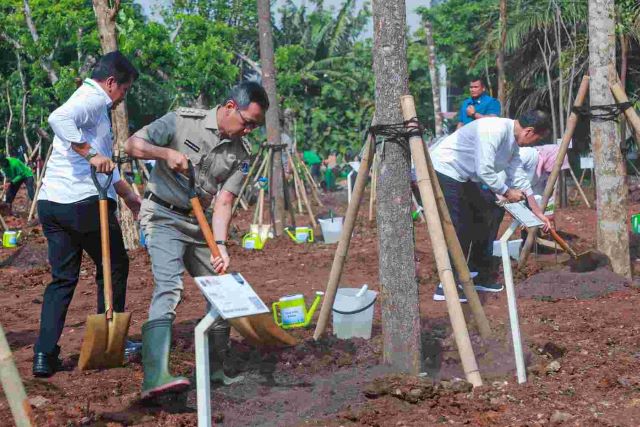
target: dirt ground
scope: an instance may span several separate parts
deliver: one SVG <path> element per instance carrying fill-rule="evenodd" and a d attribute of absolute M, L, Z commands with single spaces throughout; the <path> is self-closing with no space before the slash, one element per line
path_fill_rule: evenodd
<path fill-rule="evenodd" d="M 520 319 L 528 371 L 528 383 L 520 385 L 516 381 L 505 293 L 481 296 L 494 333 L 492 340 L 481 340 L 473 328 L 470 335 L 485 385 L 474 390 L 464 379 L 444 303 L 431 300 L 437 277 L 425 224 L 416 222 L 417 262 L 419 278 L 425 374 L 419 377 L 397 376 L 383 363 L 379 301 L 376 306 L 372 339 L 337 340 L 330 335 L 317 343 L 311 339 L 313 329 L 293 331 L 301 343 L 292 348 L 261 350 L 253 348 L 234 333 L 228 369 L 245 376 L 244 382 L 213 390 L 212 401 L 215 422 L 227 426 L 343 426 L 356 425 L 385 426 L 469 425 L 478 426 L 539 426 L 546 425 L 613 426 L 640 426 L 640 325 L 636 324 L 640 295 L 632 283 L 604 269 L 593 273 L 571 273 L 550 254 L 531 259 L 525 274 L 516 278 Z M 196 426 L 195 387 L 182 395 L 150 403 L 139 400 L 142 371 L 139 361 L 130 361 L 123 368 L 79 373 L 76 367 L 86 316 L 95 311 L 94 265 L 86 259 L 60 342 L 65 369 L 47 380 L 31 377 L 32 347 L 37 336 L 43 291 L 50 278 L 46 257 L 46 241 L 37 226 L 28 228 L 22 244 L 18 249 L 0 249 L 0 321 L 6 333 L 28 393 L 39 426 Z M 234 270 L 240 271 L 268 305 L 285 294 L 304 293 L 308 302 L 315 292 L 325 288 L 336 246 L 319 243 L 300 245 L 285 238 L 269 241 L 263 251 L 246 251 L 236 244 L 230 248 Z M 379 290 L 376 225 L 368 220 L 365 203 L 358 220 L 341 285 L 355 287 L 367 283 L 373 290 Z M 176 321 L 171 365 L 174 372 L 195 379 L 193 329 L 206 310 L 203 298 L 189 277 Z M 153 286 L 148 256 L 142 248 L 132 252 L 126 309 L 133 313 L 131 335 L 139 340 Z M 566 208 L 557 214 L 558 228 L 569 235 L 579 251 L 595 245 L 595 211 L 579 207 Z M 324 194 L 325 214 L 330 207 L 343 214 L 346 204 L 344 193 Z M 20 226 L 28 208 L 22 192 L 15 205 L 19 218 L 7 218 L 11 225 Z M 0 401 L 0 425 L 12 425 L 11 414 L 4 396 Z M 238 238 L 248 229 L 251 213 L 243 211 L 234 223 L 240 231 Z M 630 206 L 630 213 L 640 212 L 640 203 Z M 298 216 L 298 225 L 308 224 L 304 216 Z"/>

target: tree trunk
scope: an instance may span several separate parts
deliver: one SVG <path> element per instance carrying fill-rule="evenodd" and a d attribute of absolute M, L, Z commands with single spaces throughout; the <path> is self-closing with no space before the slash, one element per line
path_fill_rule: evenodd
<path fill-rule="evenodd" d="M 500 14 L 499 18 L 500 38 L 500 45 L 498 51 L 496 63 L 498 75 L 498 99 L 501 105 L 503 116 L 508 116 L 505 111 L 506 103 L 506 77 L 504 61 L 504 55 L 506 48 L 507 22 L 507 0 L 500 0 Z"/>
<path fill-rule="evenodd" d="M 420 337 L 420 321 L 418 285 L 414 255 L 413 224 L 411 217 L 410 160 L 407 150 L 397 143 L 388 141 L 379 147 L 380 170 L 377 180 L 378 191 L 377 220 L 379 239 L 379 272 L 382 291 L 383 361 L 393 366 L 396 370 L 416 374 L 422 370 L 422 347 Z M 399 98 L 408 93 L 408 79 L 405 32 L 406 28 L 405 0 L 373 0 L 374 37 L 373 66 L 376 81 L 375 90 L 376 107 L 375 124 L 395 124 L 403 121 Z"/>
<path fill-rule="evenodd" d="M 598 249 L 610 257 L 614 272 L 631 279 L 631 271 L 627 222 L 627 197 L 628 191 L 625 179 L 625 169 L 624 160 L 619 147 L 619 130 L 614 121 L 591 121 L 590 128 L 595 165 L 598 227 L 597 232 Z M 589 0 L 588 6 L 589 14 L 589 73 L 591 77 L 590 90 L 590 105 L 614 104 L 614 100 L 609 87 L 609 64 L 615 64 L 615 43 L 614 0 Z"/>
<path fill-rule="evenodd" d="M 428 19 L 424 21 L 425 31 L 425 39 L 428 51 L 428 60 L 429 72 L 431 84 L 433 101 L 435 125 L 435 135 L 438 136 L 442 134 L 442 120 L 443 122 L 440 106 L 440 93 L 439 82 L 436 63 L 435 44 L 434 45 L 432 24 Z"/>
<path fill-rule="evenodd" d="M 263 85 L 268 95 L 270 106 L 266 114 L 267 138 L 269 145 L 281 145 L 281 136 L 279 102 L 277 94 L 273 41 L 270 4 L 270 0 L 257 0 L 258 14 L 260 55 L 263 74 Z M 282 173 L 282 151 L 278 149 L 273 152 L 271 180 L 270 184 L 270 197 L 275 200 L 273 219 L 274 231 L 277 237 L 283 234 L 284 200 Z"/>
<path fill-rule="evenodd" d="M 96 16 L 102 50 L 104 54 L 114 51 L 118 49 L 117 38 L 116 19 L 120 4 L 120 0 L 115 0 L 110 4 L 109 0 L 93 0 L 93 5 Z M 120 153 L 124 151 L 124 144 L 129 136 L 129 128 L 126 102 L 121 102 L 112 112 L 112 126 L 115 137 L 113 151 L 116 158 L 120 158 Z M 119 199 L 119 208 L 120 220 L 125 247 L 130 250 L 139 247 L 139 242 L 137 228 L 132 212 L 126 208 L 122 199 Z M 131 169 L 129 164 L 122 164 L 120 170 L 122 174 L 122 179 L 126 179 L 124 174 Z"/>

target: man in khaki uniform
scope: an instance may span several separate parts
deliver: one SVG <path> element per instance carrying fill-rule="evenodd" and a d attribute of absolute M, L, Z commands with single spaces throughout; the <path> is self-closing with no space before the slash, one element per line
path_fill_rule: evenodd
<path fill-rule="evenodd" d="M 125 151 L 133 157 L 158 160 L 151 174 L 140 212 L 141 224 L 151 260 L 155 286 L 149 313 L 149 319 L 142 327 L 144 377 L 142 397 L 146 398 L 169 392 L 177 392 L 189 387 L 187 378 L 171 376 L 168 369 L 172 325 L 183 288 L 182 276 L 185 269 L 194 277 L 215 274 L 227 269 L 230 260 L 225 246 L 233 202 L 240 190 L 243 179 L 243 163 L 248 163 L 251 146 L 242 138 L 261 125 L 269 105 L 266 91 L 256 82 L 245 82 L 233 88 L 225 103 L 210 110 L 181 108 L 164 116 L 138 131 L 126 142 Z M 222 257 L 213 258 L 191 209 L 188 194 L 188 180 L 182 173 L 187 171 L 189 159 L 194 167 L 197 193 L 203 206 L 210 206 L 214 198 L 212 226 Z M 230 328 L 226 321 L 221 320 L 212 327 L 213 378 L 228 383 L 234 381 L 224 375 L 223 362 L 228 342 Z"/>

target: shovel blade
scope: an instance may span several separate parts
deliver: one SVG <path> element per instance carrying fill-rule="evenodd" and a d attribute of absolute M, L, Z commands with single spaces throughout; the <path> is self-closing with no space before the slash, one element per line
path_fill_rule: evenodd
<path fill-rule="evenodd" d="M 122 366 L 124 361 L 124 350 L 131 317 L 131 313 L 115 313 L 114 311 L 112 320 L 108 321 L 105 314 L 90 315 L 87 319 L 85 334 L 79 357 L 78 366 L 81 371 L 91 369 L 107 369 Z"/>
<path fill-rule="evenodd" d="M 258 334 L 265 342 L 265 344 L 274 345 L 280 345 L 293 346 L 297 344 L 298 340 L 283 330 L 277 325 L 274 323 L 273 318 L 270 314 L 265 313 L 248 317 L 251 324 Z"/>
<path fill-rule="evenodd" d="M 258 346 L 269 345 L 285 345 L 289 346 L 296 345 L 298 341 L 292 336 L 283 330 L 275 324 L 272 317 L 268 313 L 251 316 L 229 319 L 231 326 L 246 339 L 253 344 Z"/>
<path fill-rule="evenodd" d="M 569 262 L 570 271 L 575 272 L 588 272 L 593 271 L 601 267 L 610 266 L 611 262 L 607 255 L 597 250 L 590 250 L 577 255 L 576 259 L 571 259 Z"/>

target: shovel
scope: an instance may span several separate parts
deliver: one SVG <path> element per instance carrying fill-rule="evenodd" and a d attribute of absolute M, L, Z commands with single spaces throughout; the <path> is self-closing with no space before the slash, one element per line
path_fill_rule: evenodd
<path fill-rule="evenodd" d="M 571 258 L 569 259 L 568 264 L 572 272 L 588 272 L 593 271 L 602 266 L 610 265 L 610 260 L 606 254 L 596 250 L 588 250 L 578 255 L 561 236 L 552 228 L 550 228 L 549 232 L 552 237 Z"/>
<path fill-rule="evenodd" d="M 104 284 L 103 288 L 105 308 L 105 313 L 87 316 L 85 335 L 81 349 L 78 364 L 80 370 L 118 367 L 123 365 L 124 359 L 125 342 L 130 324 L 131 313 L 117 313 L 113 311 L 113 299 L 111 269 L 107 190 L 110 186 L 113 175 L 108 173 L 109 178 L 103 187 L 98 180 L 95 168 L 91 167 L 92 178 L 99 194 L 99 207 L 103 276 Z"/>
<path fill-rule="evenodd" d="M 279 328 L 273 321 L 270 315 L 266 313 L 261 315 L 228 319 L 229 323 L 244 337 L 254 344 L 259 345 L 269 345 L 276 344 L 295 345 L 298 341 L 293 337 Z M 189 161 L 189 196 L 192 209 L 204 236 L 210 250 L 214 257 L 221 257 L 220 252 L 215 241 L 215 237 L 211 228 L 208 223 L 195 189 L 195 176 L 192 163 Z"/>

